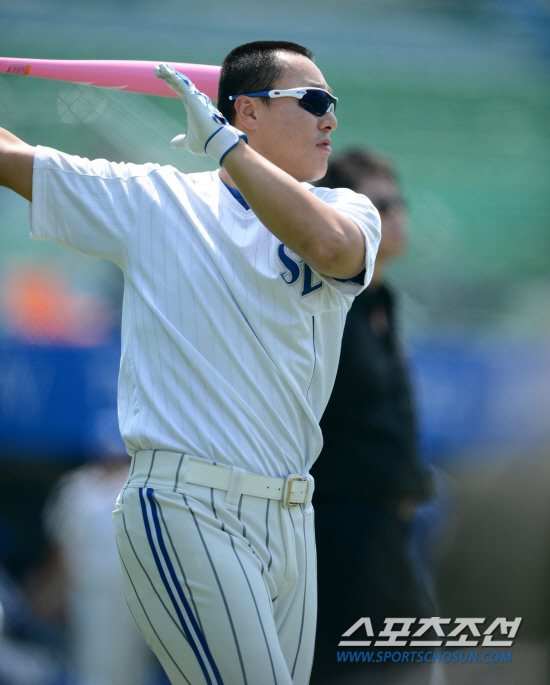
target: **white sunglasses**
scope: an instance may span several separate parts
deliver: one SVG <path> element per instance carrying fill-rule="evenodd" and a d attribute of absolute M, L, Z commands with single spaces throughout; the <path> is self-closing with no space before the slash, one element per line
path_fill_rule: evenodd
<path fill-rule="evenodd" d="M 300 87 L 302 88 L 282 89 L 245 93 L 229 96 L 229 100 L 235 100 L 242 95 L 251 97 L 256 96 L 275 98 L 289 96 L 299 99 L 299 105 L 307 111 L 319 117 L 327 113 L 330 109 L 334 113 L 338 99 L 324 89 L 311 87 Z"/>

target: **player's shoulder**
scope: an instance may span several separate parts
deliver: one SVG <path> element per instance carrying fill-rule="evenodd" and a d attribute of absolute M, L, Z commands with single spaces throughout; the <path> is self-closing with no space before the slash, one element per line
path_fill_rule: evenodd
<path fill-rule="evenodd" d="M 331 188 L 320 186 L 314 186 L 310 184 L 304 184 L 311 192 L 324 201 L 330 204 L 352 204 L 363 205 L 367 207 L 373 206 L 369 198 L 348 188 Z"/>
<path fill-rule="evenodd" d="M 120 162 L 112 161 L 102 158 L 89 159 L 89 158 L 60 151 L 49 147 L 37 146 L 35 155 L 34 166 L 35 170 L 40 169 L 47 169 L 76 174 L 94 176 L 100 176 L 106 178 L 116 178 L 127 179 L 137 176 L 146 176 L 163 168 L 157 164 L 137 164 L 129 162 Z"/>
<path fill-rule="evenodd" d="M 109 179 L 129 180 L 133 178 L 165 178 L 177 176 L 181 182 L 186 183 L 190 186 L 212 182 L 209 178 L 212 173 L 206 172 L 188 174 L 182 172 L 170 165 L 162 165 L 155 163 L 136 163 L 123 161 L 119 162 L 100 158 L 91 159 L 63 152 L 49 147 L 37 146 L 34 165 L 34 169 L 50 169 L 83 175 L 96 176 Z"/>
<path fill-rule="evenodd" d="M 179 172 L 186 183 L 193 187 L 204 188 L 217 187 L 219 184 L 217 176 L 218 176 L 217 171 L 202 171 L 204 172 L 183 173 Z"/>

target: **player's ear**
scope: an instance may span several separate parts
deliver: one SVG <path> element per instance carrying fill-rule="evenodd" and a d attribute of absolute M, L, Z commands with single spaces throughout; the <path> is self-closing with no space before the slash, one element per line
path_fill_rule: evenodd
<path fill-rule="evenodd" d="M 257 98 L 252 98 L 245 96 L 240 96 L 235 102 L 235 108 L 236 116 L 235 125 L 240 129 L 244 131 L 253 131 L 257 130 L 259 124 L 258 117 L 258 106 L 262 102 Z"/>

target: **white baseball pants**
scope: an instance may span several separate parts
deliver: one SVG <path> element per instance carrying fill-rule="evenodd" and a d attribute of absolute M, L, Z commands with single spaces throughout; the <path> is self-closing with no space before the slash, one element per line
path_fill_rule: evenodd
<path fill-rule="evenodd" d="M 231 483 L 226 491 L 186 482 L 182 455 L 174 452 L 173 458 L 154 459 L 154 452 L 139 451 L 133 459 L 129 477 L 118 498 L 114 518 L 126 599 L 138 627 L 174 685 L 306 685 L 309 680 L 313 657 L 317 605 L 316 562 L 313 509 L 310 504 L 284 508 L 281 501 L 241 494 L 238 486 L 241 469 L 232 469 Z"/>

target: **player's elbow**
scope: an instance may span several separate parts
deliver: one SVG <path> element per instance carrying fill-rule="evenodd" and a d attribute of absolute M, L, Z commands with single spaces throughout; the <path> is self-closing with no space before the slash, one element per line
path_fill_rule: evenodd
<path fill-rule="evenodd" d="M 35 148 L 25 143 L 17 138 L 7 131 L 0 129 L 0 185 L 12 189 L 30 202 L 32 199 L 32 187 L 34 156 Z"/>
<path fill-rule="evenodd" d="M 339 232 L 327 240 L 318 243 L 311 260 L 307 263 L 318 273 L 336 278 L 352 278 L 362 271 L 365 261 L 365 242 L 361 233 L 354 232 L 350 233 Z"/>

